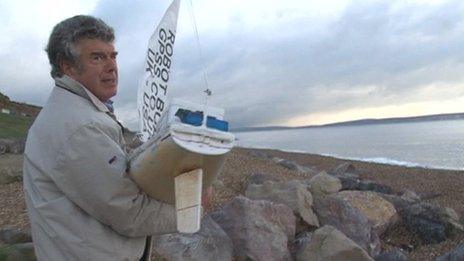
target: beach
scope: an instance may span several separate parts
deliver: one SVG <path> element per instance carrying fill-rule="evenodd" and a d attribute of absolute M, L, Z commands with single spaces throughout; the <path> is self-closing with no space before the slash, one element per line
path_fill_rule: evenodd
<path fill-rule="evenodd" d="M 249 177 L 254 174 L 261 173 L 282 181 L 286 181 L 296 179 L 300 180 L 309 179 L 320 171 L 328 171 L 345 162 L 350 162 L 359 172 L 361 177 L 382 184 L 390 186 L 396 192 L 407 190 L 412 190 L 422 197 L 423 201 L 454 209 L 462 217 L 464 213 L 464 171 L 457 171 L 406 167 L 338 159 L 331 157 L 300 153 L 293 153 L 274 150 L 235 148 L 229 153 L 224 164 L 222 171 L 213 185 L 215 193 L 210 207 L 207 212 L 213 211 L 220 208 L 224 204 L 239 195 L 243 195 L 248 184 Z M 421 245 L 418 239 L 409 232 L 401 222 L 387 231 L 381 238 L 383 250 L 395 247 L 407 248 L 409 260 L 432 260 L 464 243 L 464 235 L 459 235 L 437 244 Z M 22 229 L 28 229 L 29 225 L 21 182 L 16 182 L 0 186 L 0 228 L 9 225 Z M 301 165 L 317 170 L 312 172 L 300 172 L 283 167 L 271 159 L 274 157 L 289 160 Z"/>

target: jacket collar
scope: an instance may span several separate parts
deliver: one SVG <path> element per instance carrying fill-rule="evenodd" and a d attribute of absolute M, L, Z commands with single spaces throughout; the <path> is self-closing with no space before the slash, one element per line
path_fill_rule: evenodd
<path fill-rule="evenodd" d="M 106 105 L 97 98 L 94 94 L 90 92 L 87 88 L 77 81 L 66 75 L 61 76 L 63 77 L 55 78 L 55 84 L 56 86 L 66 90 L 79 96 L 91 102 L 98 110 L 106 113 L 110 112 L 110 111 Z"/>

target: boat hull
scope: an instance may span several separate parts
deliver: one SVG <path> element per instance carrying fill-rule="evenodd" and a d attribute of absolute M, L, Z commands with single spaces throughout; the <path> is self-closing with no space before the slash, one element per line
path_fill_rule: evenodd
<path fill-rule="evenodd" d="M 226 155 L 227 150 L 221 150 L 221 154 L 204 154 L 185 149 L 179 143 L 172 135 L 160 142 L 154 143 L 147 147 L 130 161 L 130 168 L 129 173 L 139 187 L 151 197 L 160 201 L 170 204 L 175 204 L 175 177 L 187 172 L 197 169 L 203 169 L 203 179 L 202 177 L 203 189 L 210 186 L 221 169 Z"/>

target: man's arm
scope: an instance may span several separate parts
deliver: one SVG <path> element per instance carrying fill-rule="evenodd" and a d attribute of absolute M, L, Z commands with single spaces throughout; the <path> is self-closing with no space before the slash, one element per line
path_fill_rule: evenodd
<path fill-rule="evenodd" d="M 137 187 L 126 172 L 127 166 L 126 154 L 115 141 L 96 124 L 89 124 L 82 127 L 72 134 L 67 142 L 63 147 L 58 159 L 58 167 L 51 175 L 57 185 L 70 200 L 99 221 L 111 227 L 117 232 L 126 236 L 142 236 L 166 233 L 172 233 L 176 231 L 176 217 L 175 208 L 171 205 L 165 204 L 150 198 Z"/>

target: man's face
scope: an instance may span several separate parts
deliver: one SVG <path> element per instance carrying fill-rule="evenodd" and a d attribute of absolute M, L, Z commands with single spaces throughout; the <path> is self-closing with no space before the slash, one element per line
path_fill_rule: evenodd
<path fill-rule="evenodd" d="M 66 65 L 62 66 L 63 72 L 83 85 L 99 99 L 103 102 L 107 101 L 117 93 L 118 76 L 118 72 L 116 59 L 117 53 L 112 43 L 96 39 L 83 39 L 75 44 L 75 49 L 78 55 L 78 60 L 77 65 Z"/>

